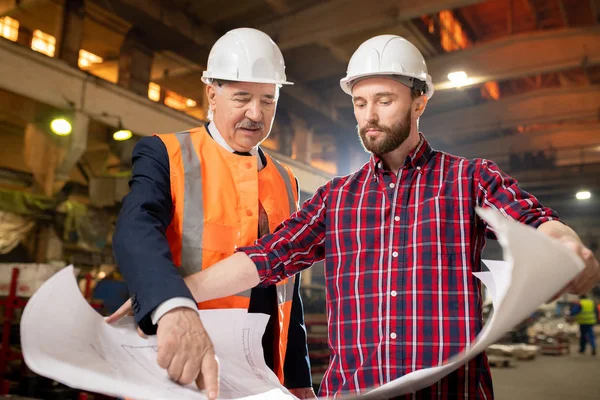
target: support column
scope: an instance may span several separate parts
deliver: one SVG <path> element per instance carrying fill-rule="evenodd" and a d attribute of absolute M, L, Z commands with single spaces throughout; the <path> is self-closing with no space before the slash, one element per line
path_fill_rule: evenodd
<path fill-rule="evenodd" d="M 277 135 L 279 153 L 286 156 L 291 157 L 293 153 L 293 145 L 294 131 L 293 122 L 286 110 L 280 109 L 277 113 L 276 119 L 278 131 L 278 137 Z"/>
<path fill-rule="evenodd" d="M 152 64 L 154 55 L 152 50 L 143 44 L 139 35 L 136 31 L 132 29 L 127 34 L 122 45 L 119 58 L 118 85 L 128 89 L 144 97 L 148 97 L 148 86 L 150 82 Z"/>
<path fill-rule="evenodd" d="M 294 133 L 293 138 L 294 155 L 297 160 L 310 165 L 312 158 L 313 131 L 308 126 L 306 122 L 302 119 L 292 115 Z"/>
<path fill-rule="evenodd" d="M 66 151 L 56 142 L 67 138 L 52 138 L 48 132 L 44 128 L 33 123 L 29 123 L 25 129 L 24 152 L 25 163 L 33 174 L 35 185 L 35 192 L 42 193 L 48 196 L 53 196 L 54 192 L 55 176 L 55 172 L 57 167 L 63 160 Z"/>
<path fill-rule="evenodd" d="M 84 0 L 65 0 L 64 5 L 61 31 L 58 48 L 58 57 L 74 68 L 78 68 L 79 52 L 81 48 L 83 36 L 83 31 L 85 12 L 85 4 Z"/>
<path fill-rule="evenodd" d="M 17 43 L 25 47 L 30 48 L 31 48 L 32 41 L 33 37 L 33 32 L 28 28 L 22 25 L 20 25 L 18 34 Z"/>
<path fill-rule="evenodd" d="M 336 174 L 342 176 L 348 174 L 350 171 L 350 161 L 351 157 L 349 153 L 350 147 L 345 141 L 340 139 L 336 145 Z"/>
<path fill-rule="evenodd" d="M 68 137 L 68 143 L 66 143 L 66 151 L 60 163 L 55 170 L 55 181 L 54 190 L 56 191 L 60 189 L 68 180 L 72 170 L 78 161 L 85 152 L 87 148 L 87 141 L 90 117 L 82 112 L 75 112 L 72 122 L 73 127 L 73 131 Z"/>

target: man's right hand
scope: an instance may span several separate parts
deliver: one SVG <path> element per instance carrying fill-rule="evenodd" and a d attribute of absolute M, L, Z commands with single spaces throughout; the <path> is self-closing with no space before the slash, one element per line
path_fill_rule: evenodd
<path fill-rule="evenodd" d="M 188 385 L 195 381 L 198 388 L 205 389 L 209 399 L 217 399 L 219 385 L 218 380 L 219 366 L 214 351 L 212 343 L 200 320 L 198 312 L 189 308 L 181 307 L 172 310 L 163 315 L 158 322 L 157 339 L 158 349 L 157 362 L 162 368 L 166 369 L 170 378 L 183 385 Z"/>
<path fill-rule="evenodd" d="M 162 316 L 158 322 L 157 338 L 158 350 L 157 362 L 162 368 L 167 369 L 169 377 L 183 385 L 187 385 L 195 381 L 199 389 L 206 389 L 209 399 L 216 399 L 218 392 L 218 364 L 211 341 L 201 322 L 197 311 L 189 308 L 181 307 L 169 311 Z M 127 300 L 115 313 L 106 318 L 106 323 L 113 323 L 128 315 L 132 314 L 131 307 L 131 300 Z M 143 335 L 138 327 L 138 334 Z"/>

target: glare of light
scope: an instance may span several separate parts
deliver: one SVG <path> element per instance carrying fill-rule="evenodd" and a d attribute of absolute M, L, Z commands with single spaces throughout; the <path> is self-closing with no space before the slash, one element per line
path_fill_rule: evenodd
<path fill-rule="evenodd" d="M 186 106 L 189 108 L 195 107 L 197 105 L 196 101 L 195 101 L 191 99 L 187 99 L 186 102 Z"/>
<path fill-rule="evenodd" d="M 468 82 L 468 77 L 465 71 L 457 71 L 456 72 L 452 72 L 447 75 L 448 78 L 451 83 L 456 87 L 465 86 Z"/>
<path fill-rule="evenodd" d="M 106 273 L 103 271 L 99 272 L 97 275 L 97 279 L 104 279 L 106 277 Z"/>
<path fill-rule="evenodd" d="M 50 127 L 53 133 L 60 136 L 65 136 L 69 135 L 72 131 L 72 127 L 70 122 L 67 120 L 63 118 L 57 118 L 53 120 L 52 120 L 50 124 Z"/>
<path fill-rule="evenodd" d="M 160 86 L 152 82 L 150 82 L 148 88 L 148 95 L 149 99 L 156 102 L 160 101 L 161 94 L 161 90 Z"/>
<path fill-rule="evenodd" d="M 124 141 L 129 139 L 132 137 L 132 133 L 130 130 L 122 129 L 117 131 L 113 133 L 113 139 L 117 141 Z"/>
<path fill-rule="evenodd" d="M 576 198 L 579 200 L 583 200 L 590 199 L 591 197 L 591 193 L 588 191 L 581 191 L 576 194 Z"/>

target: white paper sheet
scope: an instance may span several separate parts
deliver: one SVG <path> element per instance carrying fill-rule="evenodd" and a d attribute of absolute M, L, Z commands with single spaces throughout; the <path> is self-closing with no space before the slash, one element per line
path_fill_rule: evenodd
<path fill-rule="evenodd" d="M 206 399 L 197 389 L 180 387 L 168 379 L 166 372 L 157 366 L 155 348 L 152 342 L 137 337 L 132 319 L 126 320 L 118 326 L 110 326 L 85 302 L 76 285 L 71 268 L 66 268 L 45 283 L 29 302 L 22 318 L 21 331 L 24 358 L 28 366 L 35 372 L 73 387 L 106 394 L 133 398 L 188 399 Z M 583 269 L 583 263 L 575 255 L 558 242 L 531 228 L 506 219 L 497 211 L 478 209 L 478 213 L 493 228 L 503 248 L 505 261 L 485 261 L 490 271 L 475 274 L 490 291 L 495 312 L 470 347 L 437 367 L 415 371 L 355 398 L 368 399 L 384 399 L 413 392 L 431 385 L 461 366 L 491 345 L 560 290 Z M 212 340 L 221 363 L 221 398 L 256 398 L 265 399 L 294 398 L 279 383 L 275 375 L 266 366 L 262 355 L 261 340 L 268 316 L 257 314 L 248 314 L 243 310 L 202 311 L 201 318 Z"/>
<path fill-rule="evenodd" d="M 470 348 L 449 359 L 440 366 L 415 371 L 355 398 L 366 399 L 385 399 L 395 396 L 412 393 L 432 385 L 473 358 L 499 339 L 506 333 L 536 310 L 539 306 L 554 296 L 583 269 L 583 262 L 571 251 L 557 241 L 532 228 L 505 218 L 498 212 L 490 209 L 477 209 L 477 213 L 492 227 L 503 249 L 504 261 L 484 261 L 490 272 L 474 273 L 490 291 L 494 309 L 493 317 L 486 324 Z"/>
<path fill-rule="evenodd" d="M 67 267 L 56 274 L 45 283 L 28 302 L 21 321 L 21 340 L 24 359 L 30 369 L 40 375 L 53 379 L 71 387 L 118 397 L 125 397 L 137 399 L 207 399 L 205 395 L 193 386 L 183 387 L 171 381 L 165 371 L 159 367 L 156 361 L 156 348 L 154 339 L 142 339 L 137 335 L 134 322 L 130 316 L 115 326 L 107 325 L 101 316 L 90 307 L 81 294 L 75 280 L 72 267 Z M 271 399 L 287 399 L 294 398 L 279 382 L 276 376 L 265 364 L 262 349 L 262 336 L 269 317 L 263 314 L 249 314 L 243 309 L 201 311 L 201 319 L 213 342 L 220 364 L 220 399 L 250 398 Z"/>

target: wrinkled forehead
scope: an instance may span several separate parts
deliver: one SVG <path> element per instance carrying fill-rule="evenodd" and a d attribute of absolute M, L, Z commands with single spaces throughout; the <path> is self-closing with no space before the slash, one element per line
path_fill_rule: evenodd
<path fill-rule="evenodd" d="M 241 95 L 253 97 L 262 97 L 277 98 L 279 91 L 278 85 L 269 83 L 261 83 L 245 82 L 230 81 L 226 82 L 215 82 L 212 84 L 220 84 L 223 93 L 229 96 L 237 95 Z"/>

